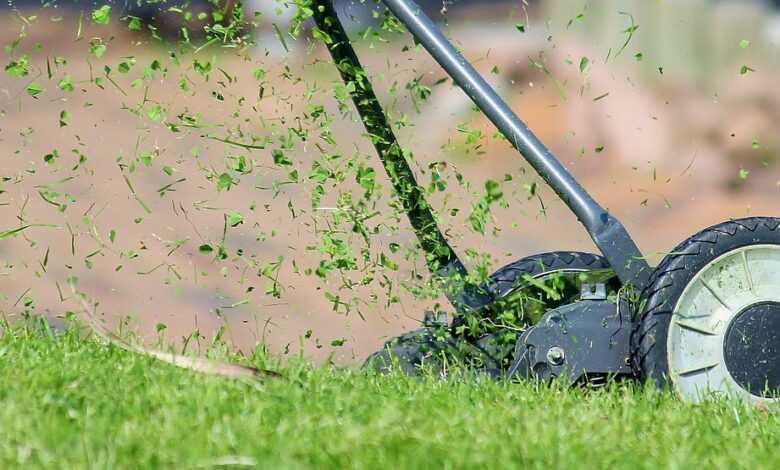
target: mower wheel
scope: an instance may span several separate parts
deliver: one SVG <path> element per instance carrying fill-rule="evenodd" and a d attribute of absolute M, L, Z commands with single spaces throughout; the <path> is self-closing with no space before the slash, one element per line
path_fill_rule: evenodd
<path fill-rule="evenodd" d="M 487 287 L 494 298 L 504 297 L 529 284 L 525 280 L 527 275 L 533 280 L 541 279 L 554 274 L 580 273 L 601 270 L 609 270 L 610 266 L 606 259 L 598 255 L 580 252 L 552 252 L 534 255 L 523 258 L 501 268 L 491 275 Z"/>
<path fill-rule="evenodd" d="M 632 340 L 632 362 L 639 377 L 662 386 L 670 386 L 685 400 L 697 402 L 709 396 L 727 396 L 753 403 L 767 403 L 775 400 L 780 390 L 780 218 L 753 217 L 723 223 L 704 230 L 678 245 L 657 267 L 642 295 L 640 305 L 641 313 L 635 324 Z"/>
<path fill-rule="evenodd" d="M 495 334 L 467 341 L 452 334 L 462 317 L 456 317 L 453 328 L 434 328 L 427 326 L 388 340 L 381 350 L 373 354 L 367 359 L 365 367 L 387 372 L 395 365 L 405 373 L 413 374 L 424 364 L 436 370 L 442 369 L 442 361 L 447 358 L 470 364 L 478 364 L 479 369 L 493 375 L 498 374 L 514 348 L 514 341 L 502 346 L 496 344 Z M 501 268 L 491 275 L 483 287 L 496 300 L 507 299 L 516 295 L 540 296 L 533 282 L 543 282 L 553 276 L 562 276 L 574 282 L 569 286 L 572 291 L 553 304 L 545 306 L 544 311 L 571 301 L 571 295 L 579 295 L 581 285 L 575 277 L 585 272 L 606 272 L 606 279 L 615 279 L 605 258 L 594 254 L 578 252 L 551 252 L 523 258 Z"/>
<path fill-rule="evenodd" d="M 387 374 L 395 368 L 407 375 L 416 375 L 421 369 L 426 368 L 435 373 L 441 373 L 447 358 L 452 358 L 457 351 L 457 345 L 446 326 L 440 327 L 425 327 L 405 333 L 391 339 L 384 344 L 382 349 L 369 356 L 365 362 L 364 368 Z"/>

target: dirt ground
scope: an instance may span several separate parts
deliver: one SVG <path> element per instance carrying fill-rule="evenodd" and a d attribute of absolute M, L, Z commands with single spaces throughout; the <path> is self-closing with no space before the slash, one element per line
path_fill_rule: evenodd
<path fill-rule="evenodd" d="M 415 327 L 431 300 L 422 301 L 399 289 L 400 303 L 386 310 L 381 302 L 347 314 L 335 310 L 323 294 L 337 290 L 338 282 L 305 275 L 302 269 L 316 266 L 319 256 L 307 248 L 317 244 L 316 217 L 309 208 L 311 185 L 289 185 L 275 191 L 272 183 L 284 175 L 272 165 L 262 165 L 230 190 L 218 192 L 204 174 L 224 168 L 226 156 L 243 154 L 269 163 L 270 149 L 243 149 L 213 140 L 226 134 L 220 124 L 240 125 L 247 134 L 273 133 L 273 123 L 288 125 L 305 109 L 306 80 L 327 86 L 337 78 L 321 48 L 300 46 L 288 55 L 264 54 L 262 44 L 246 62 L 230 55 L 201 52 L 225 70 L 205 81 L 188 65 L 151 79 L 140 115 L 132 112 L 144 99 L 144 89 L 129 86 L 144 66 L 167 52 L 119 30 L 86 29 L 77 41 L 74 19 L 53 23 L 41 20 L 26 27 L 16 18 L 4 18 L 3 44 L 10 44 L 24 26 L 27 35 L 7 61 L 28 53 L 33 68 L 28 76 L 0 78 L 0 177 L 0 231 L 32 225 L 16 235 L 0 240 L 0 311 L 12 318 L 31 310 L 57 318 L 81 308 L 72 298 L 66 279 L 78 276 L 80 288 L 99 301 L 104 320 L 111 326 L 130 315 L 130 327 L 153 341 L 161 323 L 167 339 L 177 341 L 195 331 L 207 338 L 224 325 L 227 338 L 244 350 L 263 340 L 274 353 L 303 353 L 314 359 L 353 365 L 380 346 L 384 338 Z M 778 97 L 770 74 L 734 77 L 734 69 L 725 70 L 716 100 L 710 92 L 674 78 L 661 81 L 635 79 L 635 64 L 591 64 L 586 75 L 578 70 L 580 56 L 599 56 L 573 37 L 562 37 L 551 51 L 542 34 L 510 49 L 495 49 L 512 25 L 503 29 L 450 28 L 466 54 L 496 85 L 516 110 L 604 206 L 621 219 L 653 261 L 697 230 L 729 218 L 775 214 L 780 182 L 772 148 L 762 136 L 775 132 Z M 546 188 L 529 198 L 527 185 L 539 181 L 505 142 L 489 137 L 495 132 L 486 120 L 473 113 L 459 90 L 446 84 L 436 87 L 418 115 L 406 101 L 390 107 L 409 113 L 409 126 L 399 131 L 400 141 L 413 150 L 420 168 L 444 159 L 473 185 L 432 197 L 433 207 L 470 207 L 486 179 L 502 180 L 510 173 L 511 207 L 494 212 L 495 238 L 474 234 L 457 218 L 445 218 L 445 229 L 460 254 L 472 246 L 491 255 L 494 268 L 529 254 L 560 249 L 594 251 L 587 234 Z M 388 55 L 399 47 L 380 44 L 365 60 L 381 91 L 419 74 L 430 85 L 444 74 L 420 53 Z M 241 211 L 244 223 L 228 230 L 226 244 L 232 251 L 243 250 L 262 266 L 284 257 L 278 276 L 281 298 L 263 294 L 269 281 L 255 275 L 255 266 L 239 261 L 221 265 L 199 252 L 199 246 L 222 239 L 225 212 Z M 343 152 L 372 154 L 358 123 L 341 120 L 331 126 Z M 167 126 L 183 113 L 200 116 L 214 127 L 173 132 Z M 302 145 L 290 157 L 304 172 L 319 153 L 315 145 Z M 401 220 L 381 244 L 412 242 L 406 220 Z M 387 274 L 399 285 L 413 267 L 424 271 L 422 261 L 398 259 L 400 269 Z M 89 56 L 90 38 L 112 36 L 107 52 L 101 59 Z M 478 149 L 467 149 L 458 125 L 483 130 Z M 527 65 L 545 47 L 549 74 Z M 154 161 L 150 167 L 141 164 L 132 172 L 125 165 L 146 151 Z M 262 98 L 252 72 L 258 65 L 267 71 Z M 385 297 L 371 288 L 343 294 L 364 299 Z M 61 91 L 56 85 L 65 74 L 73 76 L 74 92 Z M 117 67 L 131 55 L 137 60 L 130 73 L 119 75 Z M 285 66 L 308 79 L 295 84 L 284 78 Z M 112 67 L 109 79 L 98 88 L 89 77 L 105 76 L 104 65 Z M 25 90 L 33 80 L 45 90 L 34 99 Z M 157 123 L 147 111 L 159 103 L 164 114 Z M 188 92 L 176 86 L 183 75 L 192 80 Z M 386 179 L 375 159 L 379 183 L 387 187 Z M 67 66 L 52 66 L 55 56 L 67 59 Z M 340 348 L 330 344 L 338 339 L 347 340 Z M 87 159 L 74 170 L 81 154 Z M 56 148 L 58 157 L 46 163 Z M 173 191 L 158 191 L 170 183 Z"/>

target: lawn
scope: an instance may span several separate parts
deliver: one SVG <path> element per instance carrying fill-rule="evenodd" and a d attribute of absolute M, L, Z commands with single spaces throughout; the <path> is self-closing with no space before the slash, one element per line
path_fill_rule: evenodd
<path fill-rule="evenodd" d="M 192 373 L 71 332 L 56 335 L 31 327 L 0 327 L 0 468 L 202 468 L 255 466 L 267 468 L 336 467 L 465 468 L 469 467 L 596 468 L 616 467 L 645 468 L 776 468 L 780 462 L 780 423 L 776 413 L 723 402 L 696 406 L 681 403 L 670 394 L 636 386 L 618 385 L 595 391 L 491 381 L 483 378 L 415 379 L 308 365 L 302 360 L 288 361 L 286 367 L 275 366 L 285 377 L 260 384 Z M 267 368 L 270 362 L 260 353 L 249 360 Z"/>

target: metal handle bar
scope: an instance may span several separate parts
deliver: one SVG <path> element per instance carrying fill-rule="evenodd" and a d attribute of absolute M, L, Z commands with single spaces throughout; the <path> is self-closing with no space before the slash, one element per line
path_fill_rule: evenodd
<path fill-rule="evenodd" d="M 468 271 L 439 228 L 435 217 L 424 196 L 424 191 L 417 183 L 414 173 L 406 160 L 402 149 L 363 69 L 333 5 L 333 0 L 315 0 L 313 18 L 318 27 L 329 38 L 325 42 L 344 82 L 352 85 L 351 97 L 398 197 L 426 256 L 427 265 L 432 271 L 448 283 L 444 292 L 458 313 L 479 308 L 491 302 L 493 297 L 486 290 L 467 281 Z"/>
<path fill-rule="evenodd" d="M 643 286 L 650 270 L 640 251 L 623 226 L 593 199 L 527 126 L 508 106 L 485 80 L 450 42 L 413 0 L 383 0 L 383 2 L 419 42 L 512 144 L 576 215 L 623 282 Z"/>

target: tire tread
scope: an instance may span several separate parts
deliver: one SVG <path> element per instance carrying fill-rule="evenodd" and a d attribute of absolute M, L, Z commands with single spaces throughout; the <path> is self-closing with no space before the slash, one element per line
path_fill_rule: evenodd
<path fill-rule="evenodd" d="M 679 285 L 679 277 L 688 282 L 703 264 L 725 252 L 762 241 L 768 234 L 777 232 L 780 225 L 780 219 L 767 217 L 752 217 L 728 221 L 703 230 L 682 242 L 667 255 L 653 272 L 647 285 L 640 296 L 640 306 L 644 305 L 640 314 L 634 321 L 631 344 L 632 365 L 636 374 L 643 380 L 651 380 L 660 386 L 668 386 L 668 368 L 665 343 L 674 306 L 682 291 Z M 747 240 L 736 239 L 741 232 L 748 232 L 756 235 Z M 780 242 L 776 235 L 772 235 L 773 241 Z M 764 232 L 757 234 L 762 228 Z M 664 314 L 669 318 L 661 318 Z"/>

